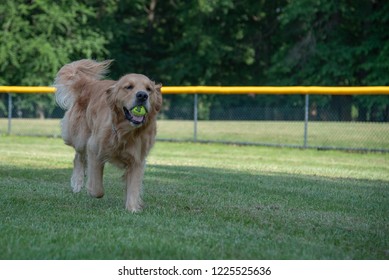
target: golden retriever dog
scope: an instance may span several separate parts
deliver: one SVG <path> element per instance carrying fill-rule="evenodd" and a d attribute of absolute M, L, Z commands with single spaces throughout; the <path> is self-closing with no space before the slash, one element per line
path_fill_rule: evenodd
<path fill-rule="evenodd" d="M 65 144 L 72 146 L 75 150 L 74 166 L 71 178 L 71 185 L 74 192 L 79 192 L 84 184 L 84 177 L 87 177 L 86 187 L 89 194 L 93 197 L 100 198 L 104 196 L 103 179 L 103 171 L 105 163 L 109 162 L 124 169 L 124 179 L 126 187 L 125 208 L 130 211 L 136 212 L 142 209 L 141 192 L 146 158 L 155 141 L 156 131 L 156 118 L 162 104 L 161 85 L 156 84 L 147 77 L 140 74 L 128 74 L 116 81 L 103 79 L 111 62 L 109 60 L 101 62 L 85 59 L 67 64 L 61 68 L 57 74 L 54 85 L 57 89 L 56 94 L 56 100 L 59 106 L 66 110 L 64 117 L 61 124 L 62 134 Z M 145 116 L 134 115 L 131 111 L 136 106 L 143 106 L 147 112 Z"/>

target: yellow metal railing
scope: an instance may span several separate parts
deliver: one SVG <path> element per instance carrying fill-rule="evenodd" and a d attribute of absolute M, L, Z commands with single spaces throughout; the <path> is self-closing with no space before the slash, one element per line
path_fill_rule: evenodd
<path fill-rule="evenodd" d="M 56 88 L 55 87 L 39 86 L 0 86 L 0 93 L 54 93 L 56 92 Z"/>
<path fill-rule="evenodd" d="M 169 87 L 162 87 L 162 93 L 169 94 L 245 94 L 315 94 L 347 95 L 359 94 L 361 95 L 374 94 L 372 95 L 381 94 L 389 94 L 389 86 L 381 86 L 351 87 L 330 87 L 308 86 L 173 86 Z"/>
<path fill-rule="evenodd" d="M 389 86 L 361 86 L 339 87 L 311 86 L 165 86 L 161 88 L 163 94 L 291 94 L 328 95 L 389 95 Z M 0 86 L 0 93 L 55 93 L 56 89 L 55 87 L 38 86 Z"/>

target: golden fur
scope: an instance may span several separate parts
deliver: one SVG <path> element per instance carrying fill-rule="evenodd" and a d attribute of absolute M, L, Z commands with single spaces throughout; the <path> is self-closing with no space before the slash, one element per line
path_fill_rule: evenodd
<path fill-rule="evenodd" d="M 104 195 L 103 180 L 103 170 L 105 162 L 110 162 L 119 167 L 125 169 L 124 178 L 126 186 L 126 209 L 133 212 L 139 211 L 142 205 L 140 196 L 146 157 L 155 142 L 156 128 L 156 118 L 162 104 L 161 85 L 157 85 L 143 74 L 129 74 L 124 76 L 117 81 L 109 80 L 102 80 L 111 62 L 107 61 L 100 62 L 84 59 L 63 66 L 59 71 L 54 84 L 57 89 L 56 96 L 57 102 L 66 112 L 62 122 L 62 137 L 67 145 L 74 147 L 75 151 L 74 166 L 71 181 L 71 185 L 74 192 L 79 192 L 83 186 L 85 173 L 87 177 L 86 187 L 90 196 L 99 198 Z M 148 113 L 145 117 L 134 116 L 130 111 L 135 105 L 141 105 L 145 107 Z"/>

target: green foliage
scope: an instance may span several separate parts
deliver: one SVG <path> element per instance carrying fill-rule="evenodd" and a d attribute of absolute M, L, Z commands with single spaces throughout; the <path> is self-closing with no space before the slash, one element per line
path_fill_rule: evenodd
<path fill-rule="evenodd" d="M 143 73 L 166 85 L 337 85 L 341 86 L 362 85 L 389 85 L 389 57 L 389 1 L 359 1 L 281 0 L 269 1 L 247 0 L 238 1 L 226 0 L 181 0 L 169 1 L 147 0 L 86 0 L 38 1 L 6 0 L 0 6 L 1 39 L 0 52 L 0 84 L 19 85 L 41 85 L 50 84 L 56 72 L 64 63 L 81 58 L 111 58 L 115 60 L 110 77 L 117 78 L 128 72 Z M 389 98 L 371 97 L 355 97 L 350 99 L 322 96 L 314 98 L 315 104 L 330 107 L 337 112 L 339 119 L 351 120 L 351 107 L 358 112 L 359 120 L 370 120 L 387 121 L 389 117 Z M 302 96 L 268 96 L 253 99 L 251 105 L 296 107 L 302 104 Z M 210 110 L 223 106 L 248 104 L 242 96 L 221 100 L 217 97 L 205 97 L 201 109 L 206 119 Z M 167 96 L 165 102 L 180 107 L 175 102 L 187 102 L 191 97 L 178 98 Z M 341 100 L 346 101 L 345 111 L 335 107 Z M 41 100 L 47 103 L 46 114 L 52 102 Z M 374 117 L 372 112 L 377 110 L 380 117 Z M 42 97 L 31 97 L 31 102 L 36 99 Z"/>
<path fill-rule="evenodd" d="M 280 27 L 280 35 L 277 39 L 281 47 L 274 53 L 271 66 L 267 72 L 268 81 L 275 81 L 279 84 L 290 85 L 337 85 L 341 86 L 364 85 L 389 85 L 388 76 L 382 73 L 389 73 L 389 28 L 389 3 L 384 1 L 323 1 L 298 0 L 288 2 L 283 9 L 279 17 Z M 389 100 L 388 96 L 358 96 L 349 100 L 341 106 L 348 107 L 347 112 L 339 112 L 341 119 L 347 120 L 351 118 L 351 105 L 356 106 L 359 110 L 358 120 L 388 121 Z M 325 98 L 320 98 L 319 103 L 330 106 L 338 101 L 339 97 L 333 97 L 325 102 Z"/>
<path fill-rule="evenodd" d="M 0 6 L 1 28 L 0 63 L 1 83 L 31 85 L 46 85 L 52 81 L 53 77 L 60 67 L 74 57 L 90 57 L 104 54 L 105 39 L 90 23 L 89 19 L 95 16 L 94 10 L 76 0 L 51 1 L 37 0 L 30 3 L 20 0 L 7 0 Z"/>
<path fill-rule="evenodd" d="M 382 1 L 323 1 L 297 0 L 288 2 L 279 18 L 281 32 L 277 39 L 283 45 L 274 54 L 272 66 L 269 70 L 269 77 L 273 77 L 279 80 L 284 84 L 329 85 L 385 85 L 389 83 L 388 79 L 383 77 L 382 73 L 389 71 L 388 42 L 389 31 L 386 27 L 389 23 L 389 4 Z"/>
<path fill-rule="evenodd" d="M 95 17 L 95 11 L 85 4 L 75 0 L 49 1 L 39 0 L 28 2 L 21 0 L 5 0 L 0 6 L 1 41 L 0 50 L 0 84 L 13 85 L 50 85 L 58 69 L 64 64 L 75 58 L 86 57 L 100 57 L 106 53 L 104 46 L 106 42 L 105 38 L 91 23 L 91 19 Z M 47 112 L 53 109 L 53 98 L 46 96 L 18 96 L 16 98 L 18 110 L 25 110 L 31 112 L 31 106 L 35 105 Z"/>

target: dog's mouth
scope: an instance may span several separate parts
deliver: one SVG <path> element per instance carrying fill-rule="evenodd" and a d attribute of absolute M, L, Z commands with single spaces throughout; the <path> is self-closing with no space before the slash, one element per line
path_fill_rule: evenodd
<path fill-rule="evenodd" d="M 131 112 L 133 108 L 132 107 L 129 111 L 126 107 L 123 107 L 124 115 L 125 113 L 125 118 L 132 124 L 136 126 L 138 126 L 144 123 L 145 121 L 145 115 L 141 116 L 134 115 L 132 112 L 131 114 Z"/>

